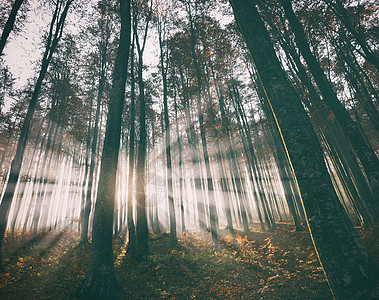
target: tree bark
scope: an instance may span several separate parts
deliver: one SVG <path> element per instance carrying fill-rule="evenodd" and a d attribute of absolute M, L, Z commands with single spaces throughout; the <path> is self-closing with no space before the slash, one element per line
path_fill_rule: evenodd
<path fill-rule="evenodd" d="M 93 98 L 92 92 L 89 96 L 89 118 L 88 125 L 86 142 L 85 161 L 85 169 L 82 183 L 81 200 L 80 222 L 79 225 L 78 229 L 82 237 L 82 231 L 81 233 L 82 228 L 83 220 L 85 217 L 85 210 L 87 209 L 85 205 L 86 199 L 86 188 L 85 190 L 89 169 L 89 155 L 91 139 L 91 132 L 92 112 Z"/>
<path fill-rule="evenodd" d="M 343 134 L 341 127 L 338 122 L 328 122 L 329 115 L 331 114 L 330 109 L 326 107 L 324 102 L 322 102 L 317 92 L 308 76 L 304 67 L 301 62 L 300 58 L 290 41 L 287 32 L 285 32 L 282 42 L 283 48 L 287 54 L 291 56 L 295 65 L 296 65 L 298 77 L 309 92 L 309 101 L 303 101 L 311 113 L 311 116 L 317 120 L 313 123 L 317 126 L 318 125 L 320 131 L 324 131 L 328 141 L 342 160 L 343 165 L 346 165 L 351 172 L 356 182 L 357 187 L 364 200 L 366 203 L 375 202 L 369 186 L 365 178 L 353 152 L 350 145 Z M 375 224 L 377 221 L 377 212 L 371 209 L 370 213 L 374 219 L 376 218 Z"/>
<path fill-rule="evenodd" d="M 166 49 L 166 54 L 164 51 L 164 47 L 162 38 L 162 34 L 164 34 L 165 24 L 162 24 L 162 20 L 159 20 L 158 27 L 158 32 L 160 52 L 160 61 L 163 89 L 164 118 L 165 128 L 165 148 L 166 158 L 167 174 L 168 196 L 169 211 L 170 229 L 170 234 L 171 244 L 176 244 L 176 218 L 174 202 L 173 193 L 173 177 L 171 157 L 171 150 L 170 125 L 168 112 L 168 108 L 167 77 L 167 72 L 168 68 L 167 64 L 165 66 L 165 59 L 167 63 L 168 49 Z"/>
<path fill-rule="evenodd" d="M 122 290 L 117 281 L 114 268 L 112 242 L 113 224 L 117 167 L 120 143 L 122 114 L 124 103 L 126 78 L 131 38 L 131 27 L 130 0 L 120 0 L 121 29 L 118 49 L 113 74 L 113 80 L 112 84 L 103 150 L 102 154 L 97 199 L 95 206 L 93 226 L 91 256 L 84 281 L 77 293 L 78 297 L 89 299 L 96 299 L 113 298 Z"/>
<path fill-rule="evenodd" d="M 135 225 L 133 217 L 133 188 L 135 156 L 135 92 L 134 59 L 134 42 L 131 48 L 131 91 L 130 114 L 130 128 L 129 151 L 129 161 L 128 184 L 127 207 L 127 216 L 128 232 L 129 236 L 128 241 L 128 252 L 132 255 L 134 255 L 136 250 L 136 236 Z"/>
<path fill-rule="evenodd" d="M 292 9 L 291 0 L 282 0 L 283 7 L 292 29 L 294 31 L 296 42 L 319 88 L 324 100 L 330 107 L 343 129 L 349 141 L 355 150 L 357 155 L 360 160 L 368 178 L 374 196 L 379 200 L 379 160 L 373 150 L 365 141 L 360 133 L 357 125 L 348 114 L 345 108 L 338 99 L 323 71 L 310 50 L 303 28 Z M 377 201 L 373 203 L 368 203 L 369 209 L 378 212 L 379 210 L 379 202 Z"/>
<path fill-rule="evenodd" d="M 299 98 L 289 83 L 276 55 L 268 33 L 256 9 L 254 2 L 247 0 L 230 0 L 237 22 L 256 66 L 256 68 L 282 136 L 301 191 L 302 200 L 307 216 L 307 221 L 315 247 L 334 296 L 341 299 L 368 299 L 373 296 L 377 287 L 378 272 L 374 264 L 368 255 L 350 221 L 347 217 L 336 195 L 323 159 L 323 153 L 311 124 L 302 106 Z"/>
<path fill-rule="evenodd" d="M 148 235 L 147 213 L 146 208 L 146 184 L 145 175 L 146 163 L 147 141 L 146 116 L 146 104 L 143 74 L 143 53 L 145 48 L 148 28 L 152 12 L 152 1 L 150 4 L 148 15 L 145 21 L 145 29 L 142 43 L 139 42 L 139 38 L 137 32 L 138 18 L 137 14 L 138 12 L 136 7 L 134 7 L 133 20 L 133 30 L 136 42 L 138 57 L 138 76 L 139 98 L 139 134 L 138 153 L 136 171 L 136 196 L 137 210 L 136 233 L 136 241 L 137 259 L 141 260 L 145 256 L 149 254 Z"/>
<path fill-rule="evenodd" d="M 92 194 L 93 182 L 95 178 L 94 173 L 97 160 L 96 149 L 97 151 L 97 143 L 99 132 L 99 125 L 101 102 L 103 95 L 106 77 L 107 53 L 108 44 L 109 32 L 106 33 L 105 41 L 101 41 L 101 49 L 100 58 L 99 83 L 95 116 L 94 125 L 92 142 L 91 149 L 91 156 L 87 189 L 87 191 L 83 214 L 82 224 L 81 239 L 81 243 L 88 243 L 88 234 L 89 218 L 91 209 L 92 201 L 91 202 Z"/>
<path fill-rule="evenodd" d="M 3 50 L 5 46 L 10 33 L 12 30 L 14 26 L 15 20 L 20 7 L 24 1 L 25 0 L 15 0 L 15 1 L 12 7 L 10 14 L 6 23 L 3 30 L 0 40 L 0 57 L 3 53 Z"/>
<path fill-rule="evenodd" d="M 178 115 L 176 97 L 176 90 L 175 88 L 174 95 L 174 103 L 175 117 L 177 121 L 176 124 L 176 129 L 177 141 L 179 156 L 179 186 L 179 195 L 180 207 L 181 217 L 180 215 L 181 223 L 181 232 L 184 233 L 186 232 L 185 219 L 185 215 L 183 199 L 183 163 L 182 150 L 182 146 L 181 137 L 179 132 Z"/>

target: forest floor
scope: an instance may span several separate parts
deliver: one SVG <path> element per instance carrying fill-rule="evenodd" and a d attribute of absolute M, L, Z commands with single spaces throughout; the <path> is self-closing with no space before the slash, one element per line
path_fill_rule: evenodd
<path fill-rule="evenodd" d="M 318 261 L 308 232 L 295 232 L 292 225 L 278 224 L 277 230 L 273 233 L 261 232 L 257 226 L 252 226 L 252 233 L 246 236 L 240 232 L 234 238 L 221 231 L 220 245 L 217 251 L 213 251 L 209 233 L 200 232 L 183 234 L 178 237 L 178 243 L 174 249 L 169 248 L 169 238 L 167 234 L 153 235 L 150 242 L 150 256 L 140 263 L 133 261 L 125 252 L 125 240 L 116 236 L 114 240 L 114 250 L 116 271 L 119 281 L 125 292 L 125 299 L 332 299 L 325 277 Z M 31 239 L 30 233 L 21 232 L 7 233 L 4 246 L 5 272 L 0 275 L 0 299 L 70 299 L 82 280 L 89 260 L 90 245 L 79 246 L 79 239 L 75 233 L 46 231 Z M 379 264 L 379 228 L 371 229 L 356 228 L 375 262 Z"/>

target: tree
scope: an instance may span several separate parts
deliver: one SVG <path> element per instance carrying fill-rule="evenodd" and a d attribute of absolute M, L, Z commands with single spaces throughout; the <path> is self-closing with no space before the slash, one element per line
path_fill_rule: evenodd
<path fill-rule="evenodd" d="M 10 33 L 13 29 L 17 14 L 24 0 L 15 0 L 8 18 L 7 21 L 4 26 L 2 34 L 0 40 L 0 57 L 3 53 L 3 50 L 5 46 Z"/>
<path fill-rule="evenodd" d="M 69 131 L 70 127 L 80 127 L 81 122 L 80 118 L 76 118 L 74 111 L 81 111 L 81 102 L 77 95 L 79 94 L 78 90 L 75 64 L 77 60 L 77 49 L 74 37 L 70 35 L 66 35 L 57 47 L 55 54 L 50 64 L 50 68 L 46 78 L 45 90 L 51 99 L 51 107 L 48 114 L 50 126 L 46 142 L 43 158 L 40 167 L 40 177 L 37 184 L 38 186 L 36 194 L 36 203 L 33 214 L 33 220 L 32 229 L 33 235 L 37 234 L 38 228 L 45 227 L 51 199 L 46 198 L 49 178 L 53 177 L 51 173 L 51 169 L 54 154 L 58 154 L 54 158 L 58 161 L 59 153 L 59 143 L 60 135 L 64 134 L 64 131 Z M 80 133 L 76 132 L 76 136 L 80 141 Z"/>
<path fill-rule="evenodd" d="M 5 103 L 4 102 L 7 96 L 12 95 L 12 90 L 14 83 L 14 79 L 11 72 L 10 72 L 8 67 L 1 64 L 0 65 L 0 114 Z"/>
<path fill-rule="evenodd" d="M 205 209 L 200 176 L 200 158 L 197 147 L 198 141 L 198 137 L 197 137 L 194 124 L 190 110 L 190 89 L 189 85 L 190 79 L 189 77 L 191 72 L 190 69 L 191 60 L 190 62 L 191 53 L 188 39 L 188 35 L 178 32 L 171 38 L 170 43 L 171 63 L 176 65 L 171 67 L 177 69 L 179 79 L 175 81 L 174 85 L 178 85 L 178 90 L 182 90 L 180 94 L 185 115 L 187 129 L 186 130 L 190 150 L 193 169 L 193 176 L 196 192 L 193 194 L 196 202 L 198 215 L 198 220 L 200 228 L 206 228 L 205 213 Z"/>
<path fill-rule="evenodd" d="M 310 49 L 303 29 L 292 8 L 291 0 L 282 0 L 283 7 L 285 11 L 287 18 L 294 33 L 297 44 L 319 88 L 324 100 L 330 107 L 337 119 L 341 125 L 343 130 L 361 162 L 368 178 L 369 183 L 373 193 L 377 199 L 379 196 L 379 160 L 373 150 L 362 137 L 357 125 L 348 114 L 345 108 L 338 99 L 332 87 L 320 66 L 312 53 Z M 379 214 L 379 209 L 378 202 L 367 202 L 369 207 L 376 219 Z"/>
<path fill-rule="evenodd" d="M 13 159 L 10 171 L 10 175 L 6 186 L 5 191 L 0 207 L 0 264 L 2 261 L 2 247 L 4 235 L 7 224 L 9 211 L 16 187 L 19 176 L 30 128 L 31 121 L 37 104 L 39 93 L 41 89 L 43 81 L 54 52 L 62 35 L 67 14 L 73 0 L 61 0 L 56 2 L 54 13 L 51 21 L 47 41 L 46 39 L 45 51 L 43 55 L 40 72 L 29 103 L 28 110 L 23 123 L 18 141 L 15 157 Z"/>
<path fill-rule="evenodd" d="M 346 182 L 346 187 L 349 187 L 345 194 L 350 195 L 349 201 L 355 209 L 358 216 L 365 225 L 372 223 L 371 219 L 375 216 L 375 211 L 367 209 L 366 203 L 373 203 L 373 197 L 370 188 L 358 163 L 349 143 L 345 137 L 338 121 L 334 119 L 334 115 L 324 101 L 322 101 L 317 91 L 309 77 L 305 68 L 302 63 L 293 41 L 290 37 L 291 33 L 288 30 L 284 18 L 280 17 L 279 22 L 275 25 L 273 21 L 274 17 L 266 17 L 265 20 L 269 25 L 273 34 L 279 42 L 290 62 L 289 64 L 294 69 L 292 77 L 299 92 L 303 95 L 302 100 L 309 111 L 310 115 L 319 138 L 326 147 L 324 148 L 325 154 L 333 163 L 336 170 L 341 168 L 345 170 L 339 173 L 339 177 L 342 182 Z M 267 116 L 271 114 L 267 108 L 268 105 L 263 105 Z M 346 75 L 345 71 L 344 74 L 336 73 L 336 79 Z M 338 55 L 342 50 L 340 46 L 335 46 Z M 334 23 L 330 24 L 327 21 L 325 26 L 333 26 Z M 264 95 L 260 98 L 265 102 L 264 92 L 260 94 Z M 369 95 L 364 102 L 369 103 Z M 346 171 L 351 176 L 343 176 Z M 341 161 L 341 165 L 337 167 L 338 161 Z M 375 110 L 369 110 L 375 113 Z M 259 85 L 259 80 L 256 85 Z M 332 172 L 335 177 L 335 172 Z M 346 201 L 342 198 L 341 201 Z"/>
<path fill-rule="evenodd" d="M 146 114 L 146 110 L 145 87 L 143 77 L 143 54 L 145 49 L 148 31 L 153 11 L 153 1 L 137 1 L 133 2 L 133 28 L 134 36 L 137 48 L 138 58 L 138 75 L 139 97 L 139 133 L 138 154 L 136 170 L 136 194 L 137 210 L 136 233 L 136 244 L 138 259 L 140 259 L 149 253 L 147 220 L 146 209 L 145 173 L 145 168 L 147 145 Z M 140 36 L 138 28 L 142 25 L 142 33 Z M 142 41 L 140 41 L 140 37 L 142 37 Z M 143 19 L 143 24 L 140 23 Z"/>
<path fill-rule="evenodd" d="M 85 244 L 88 240 L 87 236 L 88 234 L 89 218 L 91 207 L 92 190 L 94 178 L 94 174 L 97 157 L 96 153 L 98 140 L 101 103 L 103 97 L 107 74 L 107 70 L 109 62 L 109 46 L 111 35 L 111 31 L 112 29 L 109 12 L 105 11 L 104 7 L 100 6 L 101 19 L 99 20 L 97 28 L 93 29 L 100 37 L 100 39 L 97 44 L 98 52 L 99 50 L 98 57 L 99 62 L 98 65 L 98 89 L 96 109 L 91 150 L 91 156 L 88 181 L 87 191 L 83 214 L 82 215 L 81 242 Z"/>
<path fill-rule="evenodd" d="M 185 217 L 184 209 L 183 196 L 183 165 L 182 144 L 182 139 L 179 132 L 179 126 L 178 121 L 176 123 L 176 125 L 177 145 L 178 149 L 178 155 L 179 163 L 178 161 L 179 173 L 179 196 L 181 217 L 181 230 L 183 233 L 186 232 Z M 176 90 L 174 86 L 174 106 L 175 116 L 176 120 L 178 120 L 178 111 L 177 107 L 176 94 Z"/>
<path fill-rule="evenodd" d="M 112 298 L 122 290 L 117 282 L 114 269 L 112 243 L 114 206 L 115 200 L 116 176 L 120 143 L 121 129 L 121 122 L 125 95 L 126 73 L 129 55 L 131 38 L 131 25 L 130 0 L 120 0 L 121 31 L 118 50 L 113 73 L 113 78 L 104 143 L 101 161 L 101 166 L 97 197 L 94 214 L 91 255 L 89 264 L 83 283 L 78 291 L 78 296 L 83 298 L 92 299 L 97 299 Z"/>
<path fill-rule="evenodd" d="M 170 7 L 163 7 L 163 5 L 159 8 L 159 12 L 157 18 L 157 26 L 159 43 L 160 53 L 160 66 L 162 78 L 163 90 L 164 119 L 165 127 L 165 145 L 166 159 L 167 173 L 168 197 L 170 220 L 170 231 L 171 243 L 174 244 L 176 243 L 176 218 L 174 202 L 173 179 L 172 165 L 171 158 L 171 149 L 170 126 L 168 110 L 168 84 L 167 80 L 168 64 L 168 55 L 169 55 L 167 43 L 168 28 L 167 18 Z"/>
<path fill-rule="evenodd" d="M 253 59 L 260 79 L 284 142 L 300 188 L 302 201 L 307 217 L 307 222 L 320 260 L 333 293 L 336 298 L 345 298 L 352 299 L 373 297 L 377 285 L 378 273 L 357 235 L 350 221 L 347 217 L 336 195 L 327 170 L 323 161 L 323 153 L 307 116 L 295 91 L 288 82 L 277 58 L 267 31 L 255 7 L 255 3 L 247 0 L 234 1 L 230 0 L 240 30 Z"/>
<path fill-rule="evenodd" d="M 127 222 L 129 238 L 128 245 L 128 252 L 134 256 L 136 249 L 136 236 L 135 225 L 133 217 L 133 181 L 134 177 L 135 157 L 135 78 L 134 55 L 134 39 L 131 48 L 131 62 L 130 66 L 131 82 L 131 89 L 130 114 L 129 149 L 129 164 L 128 183 L 127 206 Z"/>
<path fill-rule="evenodd" d="M 355 28 L 353 23 L 348 14 L 348 11 L 345 9 L 341 0 L 328 0 L 324 2 L 326 2 L 332 9 L 335 13 L 337 17 L 341 19 L 346 28 L 352 35 L 355 39 L 358 44 L 361 48 L 363 50 L 364 56 L 377 70 L 379 73 L 379 60 L 377 54 L 370 47 L 364 37 L 362 28 L 362 24 L 358 21 L 358 28 Z"/>
<path fill-rule="evenodd" d="M 186 1 L 185 6 L 188 17 L 190 29 L 189 33 L 190 37 L 191 54 L 196 74 L 197 96 L 196 100 L 197 107 L 197 111 L 200 129 L 201 142 L 202 146 L 204 160 L 206 168 L 207 183 L 208 189 L 209 204 L 209 208 L 211 231 L 213 244 L 216 248 L 218 245 L 218 220 L 216 208 L 215 203 L 215 199 L 212 175 L 210 165 L 208 150 L 205 131 L 204 126 L 204 117 L 202 109 L 202 79 L 198 57 L 196 51 L 195 21 L 194 23 L 195 17 L 193 14 L 193 9 L 195 12 L 198 8 L 199 3 L 194 3 L 192 8 L 192 3 Z"/>

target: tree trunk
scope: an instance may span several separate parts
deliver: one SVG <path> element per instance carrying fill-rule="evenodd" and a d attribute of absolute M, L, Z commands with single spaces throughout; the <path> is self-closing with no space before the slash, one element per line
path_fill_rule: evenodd
<path fill-rule="evenodd" d="M 177 141 L 179 156 L 179 195 L 180 207 L 181 217 L 180 215 L 181 221 L 181 229 L 182 233 L 186 233 L 185 218 L 184 208 L 183 197 L 183 165 L 182 148 L 181 139 L 179 131 L 178 116 L 176 98 L 176 89 L 174 92 L 174 99 L 175 119 L 177 120 L 176 125 L 176 129 Z"/>
<path fill-rule="evenodd" d="M 164 29 L 160 22 L 158 25 L 158 32 L 160 52 L 160 60 L 161 72 L 163 84 L 163 97 L 164 111 L 165 133 L 165 148 L 166 158 L 167 174 L 168 196 L 169 212 L 170 228 L 170 232 L 171 244 L 176 244 L 176 218 L 174 202 L 173 193 L 173 178 L 171 158 L 171 150 L 170 125 L 168 113 L 168 109 L 167 80 L 167 64 L 165 67 L 165 57 L 167 61 L 168 49 L 166 49 L 167 53 L 164 53 L 164 47 L 162 38 L 162 34 Z"/>
<path fill-rule="evenodd" d="M 88 175 L 89 167 L 89 155 L 91 139 L 91 133 L 92 111 L 92 107 L 93 103 L 92 94 L 90 94 L 89 97 L 89 118 L 88 125 L 86 142 L 85 163 L 85 168 L 84 175 L 82 183 L 81 200 L 80 222 L 79 225 L 78 229 L 82 237 L 82 233 L 81 233 L 83 221 L 85 217 L 85 213 L 86 208 L 85 204 L 86 200 L 86 188 L 85 190 Z"/>
<path fill-rule="evenodd" d="M 135 156 L 135 87 L 134 64 L 134 44 L 133 42 L 131 49 L 131 87 L 130 117 L 130 126 L 129 149 L 129 161 L 128 184 L 127 209 L 127 216 L 128 232 L 129 236 L 128 241 L 128 251 L 131 255 L 135 255 L 136 247 L 136 235 L 135 226 L 133 218 L 133 188 Z"/>
<path fill-rule="evenodd" d="M 138 49 L 138 75 L 139 97 L 139 106 L 140 110 L 139 115 L 139 136 L 138 153 L 136 171 L 136 193 L 137 211 L 136 234 L 136 242 L 138 258 L 141 258 L 149 253 L 148 236 L 147 214 L 146 209 L 146 193 L 145 186 L 146 182 L 145 177 L 145 166 L 147 141 L 146 122 L 146 107 L 144 91 L 144 85 L 142 72 L 143 64 L 142 60 L 143 52 Z M 138 41 L 137 44 L 137 49 L 138 48 Z"/>
<path fill-rule="evenodd" d="M 108 43 L 108 35 L 105 41 L 102 41 L 101 45 L 102 45 L 100 56 L 99 84 L 98 91 L 95 117 L 94 124 L 92 143 L 91 148 L 91 156 L 86 197 L 83 214 L 81 236 L 81 243 L 88 243 L 88 234 L 89 218 L 91 209 L 92 201 L 91 202 L 92 194 L 93 182 L 95 178 L 94 173 L 97 160 L 96 150 L 97 148 L 97 141 L 99 133 L 99 123 L 100 115 L 101 101 L 103 96 L 104 88 L 106 77 L 107 53 Z"/>
<path fill-rule="evenodd" d="M 15 20 L 20 7 L 24 1 L 25 0 L 15 0 L 15 1 L 12 7 L 10 14 L 6 23 L 3 30 L 0 40 L 0 57 L 3 53 L 3 50 L 6 44 L 6 42 L 12 29 L 13 29 Z"/>
<path fill-rule="evenodd" d="M 231 1 L 235 16 L 248 48 L 255 63 L 258 74 L 276 120 L 298 181 L 303 203 L 307 216 L 307 221 L 315 247 L 333 293 L 336 298 L 346 299 L 369 298 L 373 296 L 377 287 L 378 272 L 373 262 L 369 257 L 351 223 L 348 219 L 336 195 L 323 159 L 323 152 L 307 116 L 296 93 L 286 79 L 286 75 L 281 67 L 277 58 L 268 33 L 252 1 L 248 0 Z"/>
<path fill-rule="evenodd" d="M 115 196 L 116 178 L 121 132 L 121 122 L 124 103 L 126 78 L 131 36 L 131 27 L 130 0 L 120 0 L 121 30 L 118 50 L 115 63 L 112 86 L 110 94 L 110 99 L 102 157 L 97 197 L 94 214 L 91 253 L 90 259 L 84 281 L 77 293 L 78 297 L 89 299 L 94 299 L 115 298 L 115 294 L 121 291 L 121 287 L 117 283 L 114 267 L 112 243 L 113 223 Z"/>

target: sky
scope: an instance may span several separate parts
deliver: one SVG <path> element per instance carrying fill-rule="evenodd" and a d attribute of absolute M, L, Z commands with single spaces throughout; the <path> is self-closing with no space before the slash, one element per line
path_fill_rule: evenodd
<path fill-rule="evenodd" d="M 35 0 L 29 0 L 30 9 L 27 13 L 27 18 L 22 27 L 20 33 L 11 32 L 11 33 L 4 51 L 3 59 L 5 63 L 9 68 L 15 80 L 15 88 L 21 88 L 25 86 L 30 78 L 31 78 L 38 72 L 39 64 L 43 54 L 42 37 L 47 30 L 52 17 L 52 10 L 45 6 L 41 5 L 41 1 Z M 85 26 L 85 19 L 76 12 L 71 9 L 68 16 L 67 23 L 63 32 L 75 33 Z M 158 64 L 158 49 L 154 46 L 157 42 L 157 38 L 150 37 L 147 42 L 146 49 L 144 55 L 144 63 L 154 65 Z M 5 111 L 9 106 L 11 99 L 9 99 L 5 104 Z M 86 1 L 89 5 L 97 2 L 98 0 Z M 152 36 L 152 30 L 150 30 L 150 36 Z M 83 10 L 88 13 L 88 9 Z"/>
<path fill-rule="evenodd" d="M 31 0 L 30 3 L 30 10 L 27 15 L 27 18 L 20 32 L 16 33 L 12 31 L 8 39 L 7 45 L 4 50 L 4 54 L 3 58 L 7 66 L 10 68 L 11 72 L 16 80 L 16 87 L 21 87 L 27 83 L 27 79 L 32 77 L 34 72 L 33 69 L 35 64 L 42 55 L 41 41 L 43 29 L 47 26 L 49 12 L 45 9 L 37 9 L 37 1 Z"/>

